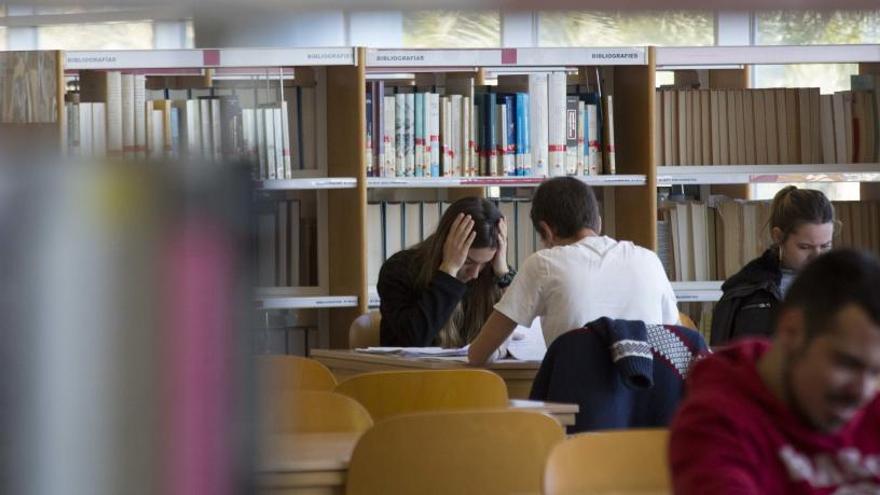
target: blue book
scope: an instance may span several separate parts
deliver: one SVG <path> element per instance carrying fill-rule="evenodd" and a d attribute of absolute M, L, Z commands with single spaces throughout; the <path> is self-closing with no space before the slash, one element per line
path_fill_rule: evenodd
<path fill-rule="evenodd" d="M 372 159 L 375 150 L 372 149 L 374 132 L 373 125 L 373 99 L 372 90 L 367 90 L 366 95 L 366 143 L 368 151 L 368 159 L 366 163 L 366 173 L 367 177 L 373 176 L 373 166 Z"/>
<path fill-rule="evenodd" d="M 517 104 L 518 144 L 521 148 L 522 160 L 522 164 L 520 168 L 520 175 L 525 176 L 532 176 L 532 165 L 530 141 L 529 116 L 529 93 L 517 93 Z"/>
<path fill-rule="evenodd" d="M 170 109 L 170 128 L 172 152 L 172 157 L 178 157 L 181 155 L 180 148 L 180 137 L 179 114 L 179 108 L 172 106 Z"/>
<path fill-rule="evenodd" d="M 515 169 L 516 143 L 516 95 L 512 93 L 499 95 L 498 99 L 498 103 L 506 105 L 507 111 L 507 127 L 506 131 L 507 137 L 507 148 L 503 150 L 503 155 L 499 155 L 499 161 L 503 160 L 511 164 L 510 168 L 505 167 L 506 175 L 516 175 Z"/>

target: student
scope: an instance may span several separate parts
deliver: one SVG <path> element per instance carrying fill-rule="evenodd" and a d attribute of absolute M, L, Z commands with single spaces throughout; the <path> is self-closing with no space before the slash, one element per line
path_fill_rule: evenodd
<path fill-rule="evenodd" d="M 509 285 L 514 273 L 506 263 L 507 227 L 503 216 L 493 203 L 485 199 L 467 196 L 451 204 L 441 218 L 436 232 L 415 247 L 395 253 L 383 265 L 380 271 L 377 288 L 381 301 L 380 341 L 383 346 L 424 346 L 461 347 L 473 339 L 499 299 L 502 289 Z"/>
<path fill-rule="evenodd" d="M 880 361 L 880 260 L 854 250 L 838 250 L 822 255 L 806 267 L 794 281 L 779 310 L 773 341 L 753 339 L 734 344 L 697 363 L 688 378 L 688 392 L 671 426 L 670 449 L 671 470 L 675 494 L 781 494 L 880 493 Z"/>
<path fill-rule="evenodd" d="M 569 177 L 559 177 L 544 182 L 537 188 L 532 201 L 531 219 L 546 248 L 529 256 L 520 269 L 520 273 L 505 293 L 469 350 L 469 362 L 477 366 L 486 362 L 508 337 L 517 325 L 530 326 L 535 317 L 540 316 L 543 333 L 548 347 L 558 335 L 603 317 L 643 321 L 647 323 L 674 324 L 678 322 L 678 312 L 672 287 L 658 258 L 653 252 L 625 241 L 620 242 L 600 234 L 601 226 L 598 204 L 591 188 L 580 180 Z"/>
<path fill-rule="evenodd" d="M 773 245 L 760 257 L 750 262 L 722 285 L 723 295 L 716 307 L 712 321 L 711 345 L 719 345 L 743 336 L 770 336 L 773 315 L 797 272 L 813 259 L 832 247 L 834 213 L 832 204 L 821 191 L 788 186 L 779 191 L 773 199 L 769 224 Z"/>

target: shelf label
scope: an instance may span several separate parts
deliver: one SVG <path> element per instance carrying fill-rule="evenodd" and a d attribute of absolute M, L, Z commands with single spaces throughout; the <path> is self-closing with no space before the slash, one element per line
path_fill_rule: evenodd
<path fill-rule="evenodd" d="M 185 50 L 131 50 L 109 51 L 73 51 L 65 52 L 65 69 L 75 70 L 92 69 L 123 69 L 138 68 L 142 69 L 159 68 L 195 68 L 204 66 L 204 57 L 203 50 Z"/>

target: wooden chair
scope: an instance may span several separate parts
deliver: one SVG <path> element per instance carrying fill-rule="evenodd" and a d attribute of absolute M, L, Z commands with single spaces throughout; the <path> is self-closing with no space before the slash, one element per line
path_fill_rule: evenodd
<path fill-rule="evenodd" d="M 311 359 L 296 356 L 284 355 L 266 355 L 256 357 L 257 374 L 263 394 L 278 394 L 284 391 L 306 390 L 323 391 L 331 392 L 336 385 L 336 379 L 328 368 L 319 362 Z"/>
<path fill-rule="evenodd" d="M 474 369 L 387 371 L 367 373 L 351 377 L 342 382 L 336 387 L 335 391 L 353 398 L 365 407 L 376 422 L 390 416 L 411 412 L 459 409 L 506 408 L 509 402 L 505 383 L 498 375 L 486 370 Z"/>
<path fill-rule="evenodd" d="M 672 493 L 667 461 L 668 429 L 634 429 L 581 434 L 569 438 L 555 447 L 549 457 L 544 476 L 544 495 L 598 494 L 633 495 L 656 495 Z"/>
<path fill-rule="evenodd" d="M 379 422 L 361 437 L 354 450 L 349 467 L 346 493 L 350 495 L 457 494 L 505 495 L 513 493 L 539 493 L 543 468 L 550 450 L 565 437 L 561 427 L 550 417 L 535 412 L 493 410 L 489 411 L 455 411 L 436 413 L 417 413 L 398 416 Z"/>
<path fill-rule="evenodd" d="M 315 391 L 286 391 L 276 396 L 264 396 L 262 401 L 263 432 L 273 434 L 306 433 L 340 433 L 344 432 L 359 433 L 367 430 L 374 424 L 367 410 L 355 400 L 343 395 L 331 392 Z"/>
<path fill-rule="evenodd" d="M 680 325 L 691 329 L 699 331 L 699 329 L 693 320 L 686 314 L 682 312 L 679 312 L 679 319 Z"/>
<path fill-rule="evenodd" d="M 349 347 L 353 349 L 380 345 L 380 332 L 381 314 L 377 309 L 358 316 L 352 323 L 349 330 Z"/>

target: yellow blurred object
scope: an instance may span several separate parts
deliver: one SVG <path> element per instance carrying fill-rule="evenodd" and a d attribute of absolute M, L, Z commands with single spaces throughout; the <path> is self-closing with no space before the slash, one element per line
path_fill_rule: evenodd
<path fill-rule="evenodd" d="M 359 433 L 371 428 L 373 422 L 367 410 L 355 400 L 343 395 L 331 392 L 315 391 L 286 391 L 276 396 L 265 396 L 263 401 L 264 415 L 263 432 L 273 434 L 310 433 Z"/>
<path fill-rule="evenodd" d="M 377 309 L 358 316 L 352 323 L 349 330 L 349 347 L 353 349 L 370 347 L 380 345 L 380 332 L 381 314 Z"/>
<path fill-rule="evenodd" d="M 336 379 L 328 368 L 319 362 L 312 359 L 287 355 L 267 355 L 256 357 L 258 375 L 263 392 L 269 394 L 277 394 L 287 391 L 307 390 L 331 392 L 336 385 Z"/>
<path fill-rule="evenodd" d="M 679 325 L 695 330 L 699 330 L 697 326 L 693 320 L 685 313 L 679 312 Z"/>
<path fill-rule="evenodd" d="M 335 391 L 353 398 L 363 405 L 377 422 L 390 416 L 411 412 L 459 409 L 508 408 L 508 398 L 506 385 L 498 375 L 487 370 L 473 369 L 445 370 L 384 371 L 368 373 L 355 376 L 343 381 L 336 387 Z"/>
<path fill-rule="evenodd" d="M 461 494 L 498 495 L 516 493 L 539 493 L 543 468 L 550 450 L 564 438 L 563 430 L 552 418 L 539 413 L 507 410 L 503 411 L 459 411 L 402 415 L 379 422 L 362 436 L 354 450 L 349 467 L 346 495 Z"/>
<path fill-rule="evenodd" d="M 659 495 L 672 493 L 667 462 L 668 429 L 635 429 L 582 434 L 571 437 L 555 447 L 549 456 L 544 476 L 544 495 L 579 495 L 583 494 L 600 495 Z"/>

